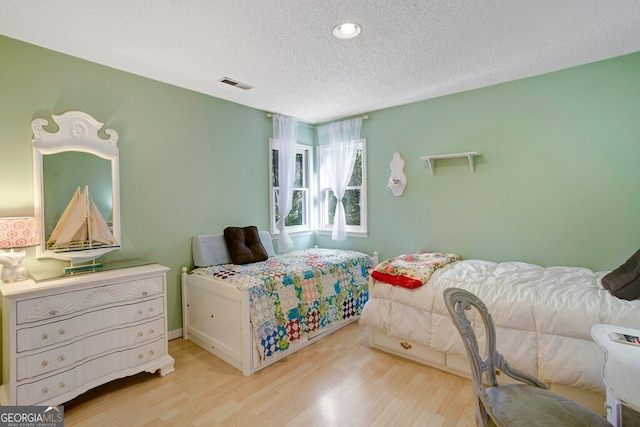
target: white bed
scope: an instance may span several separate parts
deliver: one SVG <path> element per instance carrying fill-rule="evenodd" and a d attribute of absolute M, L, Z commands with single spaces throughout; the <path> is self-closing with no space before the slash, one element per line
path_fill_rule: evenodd
<path fill-rule="evenodd" d="M 604 353 L 593 341 L 590 334 L 591 326 L 597 322 L 640 329 L 640 300 L 628 301 L 613 297 L 599 282 L 607 272 L 594 272 L 586 268 L 560 267 L 545 268 L 535 265 L 518 262 L 499 263 L 477 260 L 456 261 L 435 271 L 424 285 L 415 289 L 409 289 L 370 279 L 370 298 L 363 311 L 360 322 L 371 328 L 370 345 L 376 348 L 469 378 L 469 365 L 463 345 L 446 309 L 442 296 L 444 289 L 451 287 L 463 288 L 475 294 L 484 301 L 496 324 L 498 349 L 513 366 L 538 377 L 554 390 L 602 412 L 605 390 L 602 376 Z M 476 324 L 479 335 L 482 328 Z"/>
<path fill-rule="evenodd" d="M 312 257 L 312 264 L 319 266 L 311 276 L 299 277 L 295 273 L 290 276 L 298 287 L 299 299 L 293 301 L 292 293 L 288 296 L 290 304 L 304 304 L 299 301 L 307 297 L 299 294 L 301 289 L 309 289 L 326 297 L 333 292 L 332 301 L 344 302 L 342 296 L 348 294 L 356 297 L 349 315 L 322 316 L 323 325 L 319 320 L 317 327 L 309 327 L 309 316 L 296 325 L 304 324 L 300 338 L 296 337 L 287 342 L 288 348 L 282 350 L 276 346 L 274 353 L 265 354 L 265 345 L 258 345 L 258 336 L 255 303 L 256 289 L 264 289 L 258 280 L 237 276 L 222 279 L 226 272 L 233 276 L 234 264 L 230 264 L 230 258 L 222 235 L 198 235 L 193 238 L 193 254 L 195 269 L 189 272 L 186 267 L 182 267 L 183 333 L 183 337 L 192 341 L 238 369 L 247 377 L 322 337 L 358 319 L 362 308 L 368 297 L 368 275 L 376 259 L 362 253 L 349 251 L 334 251 L 357 256 L 359 262 L 339 273 L 352 279 L 348 285 L 343 279 L 329 283 L 327 273 L 328 265 L 322 257 L 330 250 L 316 249 L 297 251 L 283 255 L 275 255 L 269 232 L 259 231 L 260 239 L 269 256 L 267 262 L 251 264 L 250 269 L 261 269 L 263 265 L 284 257 Z M 367 267 L 354 266 L 361 261 Z M 218 276 L 205 275 L 212 271 Z M 302 313 L 304 308 L 294 308 Z M 287 292 L 282 291 L 279 299 Z M 328 308 L 324 313 L 334 309 Z M 301 288 L 308 285 L 312 288 Z"/>

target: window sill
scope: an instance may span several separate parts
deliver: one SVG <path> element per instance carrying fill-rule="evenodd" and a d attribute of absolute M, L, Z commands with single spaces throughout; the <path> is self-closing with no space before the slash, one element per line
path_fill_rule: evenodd
<path fill-rule="evenodd" d="M 364 238 L 368 238 L 368 232 L 366 231 L 347 231 L 347 237 Z M 316 230 L 316 234 L 319 235 L 325 236 L 329 236 L 333 235 L 331 230 Z"/>
<path fill-rule="evenodd" d="M 313 230 L 287 230 L 287 234 L 291 237 L 306 236 L 315 234 Z M 271 231 L 271 234 L 272 239 L 276 239 L 279 234 L 279 230 Z"/>

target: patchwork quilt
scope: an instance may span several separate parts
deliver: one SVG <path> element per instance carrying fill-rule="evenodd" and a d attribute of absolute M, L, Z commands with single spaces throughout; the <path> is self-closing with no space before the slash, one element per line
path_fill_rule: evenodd
<path fill-rule="evenodd" d="M 337 324 L 359 315 L 368 299 L 368 277 L 373 265 L 373 259 L 364 253 L 352 251 L 314 248 L 273 256 L 266 261 L 243 265 L 227 264 L 197 268 L 191 273 L 205 275 L 231 282 L 240 289 L 249 293 L 251 321 L 254 337 L 262 361 L 287 349 L 296 341 L 314 336 L 330 325 Z"/>

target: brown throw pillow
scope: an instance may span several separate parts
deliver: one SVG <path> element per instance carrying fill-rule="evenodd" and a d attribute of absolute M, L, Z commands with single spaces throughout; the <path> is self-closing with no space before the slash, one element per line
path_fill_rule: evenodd
<path fill-rule="evenodd" d="M 625 300 L 632 300 L 640 298 L 640 249 L 635 254 L 630 257 L 624 264 L 609 273 L 602 278 L 602 283 L 604 287 L 610 291 L 612 295 Z"/>
<path fill-rule="evenodd" d="M 260 240 L 257 227 L 253 226 L 245 227 L 229 227 L 225 228 L 223 233 L 232 263 L 241 265 L 266 260 L 268 255 Z"/>

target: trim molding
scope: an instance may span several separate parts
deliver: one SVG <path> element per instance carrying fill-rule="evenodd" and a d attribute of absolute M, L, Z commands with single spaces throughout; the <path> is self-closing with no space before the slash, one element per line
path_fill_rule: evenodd
<path fill-rule="evenodd" d="M 168 331 L 168 340 L 173 340 L 182 337 L 182 328 L 181 328 L 170 331 Z"/>

